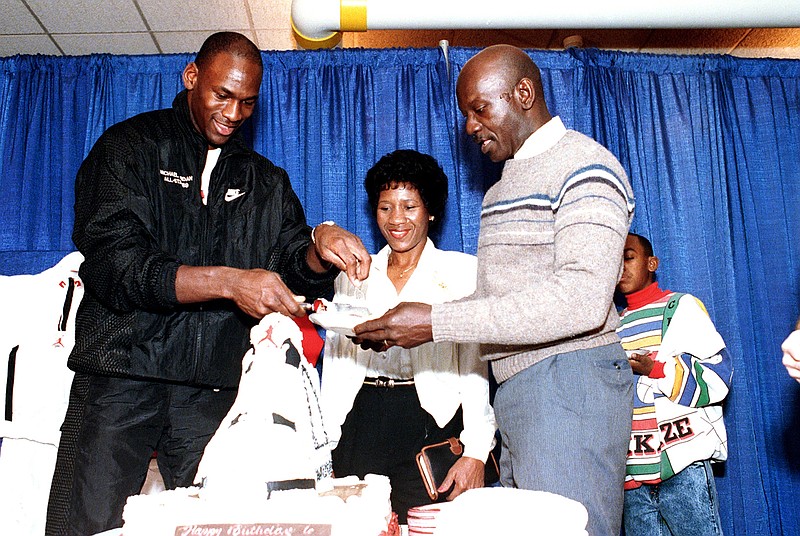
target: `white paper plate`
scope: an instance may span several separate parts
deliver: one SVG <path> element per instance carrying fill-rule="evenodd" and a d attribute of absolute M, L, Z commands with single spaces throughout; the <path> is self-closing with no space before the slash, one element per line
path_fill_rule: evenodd
<path fill-rule="evenodd" d="M 321 311 L 309 315 L 309 320 L 327 330 L 333 331 L 343 335 L 352 337 L 354 336 L 353 327 L 368 320 L 370 317 L 347 314 L 336 312 Z"/>

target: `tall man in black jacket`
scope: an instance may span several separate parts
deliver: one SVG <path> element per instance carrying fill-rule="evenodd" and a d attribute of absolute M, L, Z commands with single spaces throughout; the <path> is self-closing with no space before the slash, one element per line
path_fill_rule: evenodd
<path fill-rule="evenodd" d="M 85 257 L 80 273 L 87 290 L 76 319 L 76 343 L 68 364 L 76 372 L 49 508 L 48 534 L 63 533 L 58 506 L 69 504 L 66 533 L 85 536 L 121 526 L 124 501 L 141 488 L 154 450 L 167 488 L 191 485 L 203 450 L 234 400 L 250 328 L 270 311 L 292 316 L 303 315 L 298 296 L 315 297 L 328 293 L 339 270 L 345 270 L 354 281 L 366 278 L 371 258 L 358 238 L 336 225 L 318 225 L 312 232 L 285 172 L 246 146 L 237 131 L 255 108 L 263 72 L 260 51 L 241 34 L 225 32 L 211 35 L 182 74 L 186 90 L 177 95 L 172 108 L 141 114 L 107 129 L 79 169 L 76 184 L 74 242 Z"/>

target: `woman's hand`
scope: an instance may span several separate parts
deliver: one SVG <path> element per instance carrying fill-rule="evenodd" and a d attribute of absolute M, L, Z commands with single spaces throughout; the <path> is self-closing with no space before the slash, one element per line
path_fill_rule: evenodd
<path fill-rule="evenodd" d="M 484 463 L 479 460 L 465 456 L 461 456 L 450 469 L 446 477 L 438 489 L 440 493 L 447 492 L 452 486 L 452 490 L 446 498 L 449 502 L 468 489 L 484 487 Z"/>

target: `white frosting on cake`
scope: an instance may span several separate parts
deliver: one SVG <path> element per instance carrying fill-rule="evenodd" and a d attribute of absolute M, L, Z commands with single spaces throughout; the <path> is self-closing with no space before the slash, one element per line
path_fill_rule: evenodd
<path fill-rule="evenodd" d="M 206 448 L 192 487 L 129 497 L 124 510 L 123 536 L 157 536 L 231 534 L 248 535 L 303 534 L 301 525 L 328 525 L 333 536 L 377 536 L 386 530 L 391 517 L 390 486 L 387 476 L 368 475 L 363 482 L 354 477 L 332 479 L 330 446 L 319 406 L 319 376 L 302 354 L 302 331 L 287 317 L 273 312 L 251 330 L 251 348 L 243 357 L 242 376 L 236 400 Z M 207 525 L 227 525 L 221 531 Z M 280 531 L 269 528 L 276 524 L 282 525 Z M 176 532 L 176 527 L 188 527 L 184 532 Z M 328 534 L 325 529 L 314 534 Z"/>
<path fill-rule="evenodd" d="M 392 514 L 389 499 L 390 488 L 388 478 L 380 475 L 367 475 L 363 481 L 353 478 L 331 480 L 332 489 L 344 489 L 346 494 L 355 486 L 361 495 L 351 494 L 345 500 L 336 495 L 320 496 L 316 490 L 296 490 L 275 492 L 268 501 L 247 495 L 232 495 L 226 499 L 217 495 L 202 495 L 198 487 L 181 488 L 152 495 L 138 495 L 129 498 L 124 511 L 123 536 L 202 536 L 236 534 L 244 535 L 303 534 L 308 525 L 323 525 L 315 530 L 314 534 L 326 534 L 329 526 L 331 536 L 378 536 L 387 529 Z M 178 532 L 177 527 L 186 527 Z"/>

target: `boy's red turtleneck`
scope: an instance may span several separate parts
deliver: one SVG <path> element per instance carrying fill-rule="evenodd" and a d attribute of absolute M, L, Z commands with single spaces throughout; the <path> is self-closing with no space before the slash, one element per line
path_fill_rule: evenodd
<path fill-rule="evenodd" d="M 651 303 L 669 294 L 670 290 L 661 290 L 658 286 L 658 282 L 654 282 L 643 289 L 631 293 L 625 296 L 627 302 L 628 310 L 635 310 Z"/>

